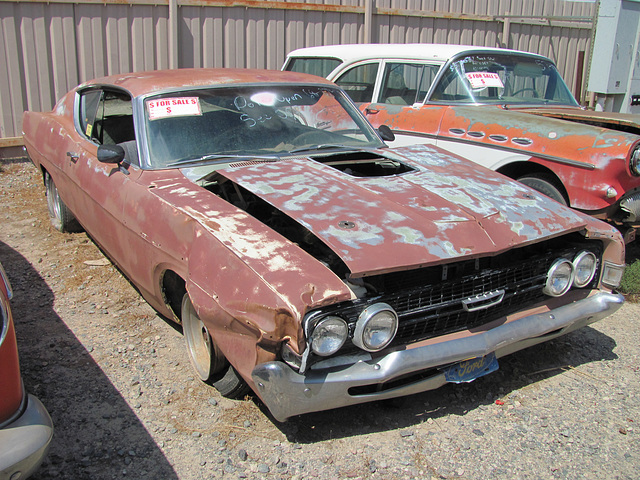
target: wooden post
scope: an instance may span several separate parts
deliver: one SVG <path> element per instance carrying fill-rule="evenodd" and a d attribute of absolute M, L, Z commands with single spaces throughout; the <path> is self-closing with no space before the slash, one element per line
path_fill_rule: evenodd
<path fill-rule="evenodd" d="M 364 25 L 364 43 L 372 43 L 373 39 L 373 0 L 365 0 Z"/>
<path fill-rule="evenodd" d="M 582 106 L 583 103 L 582 95 L 583 81 L 584 70 L 585 58 L 585 51 L 579 51 L 578 54 L 576 69 L 576 74 L 575 91 L 574 93 L 575 97 Z"/>
<path fill-rule="evenodd" d="M 503 20 L 502 47 L 509 49 L 510 23 L 509 12 L 506 12 L 504 17 Z"/>
<path fill-rule="evenodd" d="M 179 37 L 178 24 L 179 26 L 178 13 L 178 5 L 177 0 L 169 0 L 168 36 L 169 43 L 168 47 L 169 61 L 169 68 L 174 69 L 179 68 L 178 59 Z"/>

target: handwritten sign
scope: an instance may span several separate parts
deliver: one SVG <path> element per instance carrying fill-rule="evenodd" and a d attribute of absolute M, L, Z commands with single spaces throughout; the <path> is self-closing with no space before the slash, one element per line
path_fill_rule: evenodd
<path fill-rule="evenodd" d="M 479 89 L 489 87 L 505 88 L 498 74 L 497 73 L 483 72 L 471 72 L 465 74 L 466 77 L 470 84 L 472 89 Z"/>
<path fill-rule="evenodd" d="M 146 104 L 149 116 L 149 120 L 154 120 L 167 117 L 188 116 L 197 116 L 202 115 L 199 97 L 175 97 L 173 98 L 165 98 L 158 100 L 148 100 Z"/>

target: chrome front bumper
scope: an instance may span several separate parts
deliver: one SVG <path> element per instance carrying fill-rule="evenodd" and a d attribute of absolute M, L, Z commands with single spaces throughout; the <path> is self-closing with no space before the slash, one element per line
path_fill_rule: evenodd
<path fill-rule="evenodd" d="M 283 421 L 292 416 L 366 402 L 403 396 L 438 388 L 446 383 L 444 374 L 436 370 L 426 377 L 375 392 L 376 386 L 403 377 L 494 352 L 498 358 L 533 345 L 552 339 L 599 320 L 615 312 L 625 301 L 621 295 L 602 292 L 541 314 L 530 315 L 496 327 L 490 330 L 414 348 L 394 351 L 374 358 L 365 355 L 351 364 L 322 369 L 312 368 L 303 375 L 295 371 L 285 363 L 276 361 L 258 365 L 251 374 L 258 394 L 278 421 Z M 372 393 L 349 392 L 353 387 L 368 387 Z"/>
<path fill-rule="evenodd" d="M 0 479 L 26 479 L 39 467 L 46 455 L 53 433 L 53 426 L 52 421 L 46 409 L 37 397 L 29 394 L 25 411 L 13 422 L 0 429 Z"/>

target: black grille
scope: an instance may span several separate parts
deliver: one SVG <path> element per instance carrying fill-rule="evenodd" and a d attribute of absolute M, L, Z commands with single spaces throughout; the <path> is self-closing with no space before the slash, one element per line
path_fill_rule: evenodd
<path fill-rule="evenodd" d="M 599 242 L 590 242 L 588 246 L 583 242 L 574 243 L 565 239 L 557 239 L 540 244 L 513 250 L 498 256 L 460 262 L 448 265 L 369 277 L 364 279 L 368 287 L 379 292 L 375 297 L 330 307 L 318 313 L 330 313 L 339 315 L 349 322 L 352 334 L 358 316 L 365 305 L 380 302 L 388 303 L 399 315 L 399 330 L 392 344 L 406 344 L 450 333 L 478 327 L 502 317 L 530 307 L 548 298 L 542 291 L 546 281 L 548 271 L 554 261 L 561 257 L 572 260 L 578 252 L 587 249 L 593 251 L 597 258 L 601 258 L 601 246 Z M 465 308 L 463 301 L 485 295 L 503 297 L 494 305 L 473 311 L 473 308 Z M 594 288 L 599 277 L 599 270 L 593 280 L 586 288 Z"/>
<path fill-rule="evenodd" d="M 521 310 L 542 300 L 546 296 L 542 293 L 549 267 L 557 257 L 539 257 L 500 268 L 490 268 L 452 280 L 415 287 L 398 292 L 380 295 L 374 301 L 388 303 L 399 315 L 399 329 L 393 344 L 409 343 L 462 330 L 475 328 L 502 316 Z M 494 306 L 475 311 L 466 311 L 462 302 L 467 299 L 503 290 L 504 294 L 501 302 Z M 361 308 L 350 308 L 342 314 L 350 324 L 354 324 Z M 414 282 L 419 280 L 406 277 L 405 282 Z"/>
<path fill-rule="evenodd" d="M 433 285 L 428 288 L 382 298 L 381 300 L 392 306 L 399 315 L 400 324 L 396 340 L 405 343 L 461 330 L 475 328 L 501 316 L 507 315 L 542 300 L 545 296 L 542 292 L 546 279 L 546 274 L 550 266 L 550 261 L 538 261 L 525 263 L 499 270 L 490 270 L 456 281 Z M 504 295 L 501 302 L 496 305 L 476 311 L 466 311 L 462 302 L 466 299 L 491 293 L 504 291 Z"/>

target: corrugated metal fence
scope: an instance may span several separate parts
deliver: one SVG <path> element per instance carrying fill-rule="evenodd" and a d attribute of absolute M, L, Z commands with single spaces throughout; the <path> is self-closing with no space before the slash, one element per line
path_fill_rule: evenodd
<path fill-rule="evenodd" d="M 570 87 L 583 92 L 587 75 L 581 76 L 587 65 L 595 3 L 558 0 L 311 0 L 304 2 L 287 1 L 179 0 L 0 0 L 0 96 L 2 103 L 0 122 L 0 138 L 20 136 L 23 110 L 50 110 L 60 96 L 78 83 L 95 77 L 125 72 L 178 67 L 217 67 L 280 68 L 288 51 L 305 46 L 367 42 L 384 43 L 427 42 L 509 47 L 544 54 L 556 61 Z"/>

